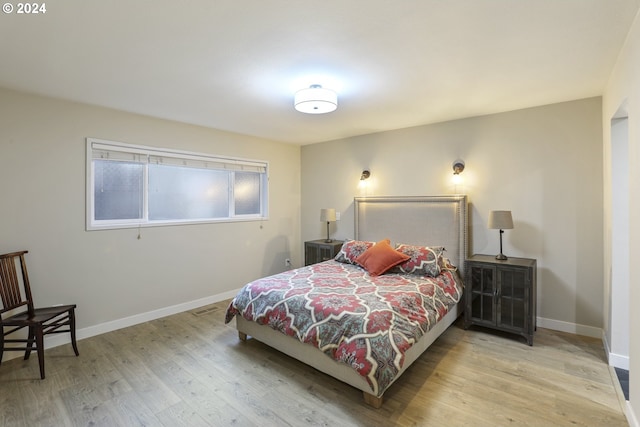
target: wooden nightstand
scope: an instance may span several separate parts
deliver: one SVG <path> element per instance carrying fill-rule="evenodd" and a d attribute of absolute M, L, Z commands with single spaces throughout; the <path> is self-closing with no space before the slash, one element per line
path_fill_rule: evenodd
<path fill-rule="evenodd" d="M 519 258 L 510 258 L 503 261 L 489 255 L 474 255 L 465 261 L 465 329 L 472 325 L 477 325 L 517 334 L 525 337 L 529 345 L 533 345 L 533 335 L 536 328 L 536 277 L 537 263 L 535 259 Z"/>
<path fill-rule="evenodd" d="M 307 241 L 304 243 L 305 255 L 305 265 L 309 265 L 328 260 L 334 258 L 340 250 L 344 242 L 340 240 L 334 240 L 331 242 L 327 242 L 323 239 L 319 240 Z"/>

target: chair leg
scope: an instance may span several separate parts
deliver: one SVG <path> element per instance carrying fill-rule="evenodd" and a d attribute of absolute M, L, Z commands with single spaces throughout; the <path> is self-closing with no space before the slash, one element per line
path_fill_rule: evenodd
<path fill-rule="evenodd" d="M 28 329 L 28 334 L 26 346 L 25 351 L 24 360 L 28 360 L 29 359 L 33 344 L 36 343 L 35 337 L 34 328 L 33 326 L 29 326 Z"/>
<path fill-rule="evenodd" d="M 1 365 L 4 351 L 4 328 L 1 324 L 0 327 L 0 363 Z"/>
<path fill-rule="evenodd" d="M 38 325 L 35 332 L 36 338 L 37 348 L 37 352 L 39 364 L 41 380 L 45 378 L 44 359 L 44 353 L 43 334 L 42 325 Z"/>
<path fill-rule="evenodd" d="M 76 338 L 76 333 L 75 314 L 75 310 L 72 308 L 69 313 L 70 323 L 70 327 L 71 341 L 74 352 L 76 356 L 79 356 L 79 352 L 77 347 Z"/>

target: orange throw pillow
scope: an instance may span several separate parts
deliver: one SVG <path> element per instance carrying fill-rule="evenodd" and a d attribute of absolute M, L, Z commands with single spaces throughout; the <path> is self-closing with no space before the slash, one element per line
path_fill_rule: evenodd
<path fill-rule="evenodd" d="M 368 249 L 355 259 L 356 263 L 364 268 L 373 276 L 377 276 L 382 274 L 393 267 L 410 259 L 409 256 L 394 249 L 390 246 L 390 239 L 383 239 Z"/>

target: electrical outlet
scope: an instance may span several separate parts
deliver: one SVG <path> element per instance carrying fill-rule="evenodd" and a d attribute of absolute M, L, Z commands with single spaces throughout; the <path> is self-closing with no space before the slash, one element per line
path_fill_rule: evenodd
<path fill-rule="evenodd" d="M 286 260 L 285 258 L 285 267 L 291 267 L 291 261 L 288 257 Z"/>

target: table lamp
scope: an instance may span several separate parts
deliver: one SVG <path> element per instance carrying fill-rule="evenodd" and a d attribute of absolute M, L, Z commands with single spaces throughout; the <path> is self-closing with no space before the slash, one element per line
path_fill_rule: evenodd
<path fill-rule="evenodd" d="M 330 222 L 335 222 L 336 220 L 336 210 L 333 208 L 327 208 L 325 209 L 321 209 L 320 218 L 321 221 L 326 222 L 327 232 L 327 237 L 325 241 L 327 243 L 331 243 L 333 239 L 330 239 L 329 232 L 329 228 Z"/>
<path fill-rule="evenodd" d="M 504 233 L 504 229 L 513 229 L 513 222 L 512 218 L 511 211 L 490 211 L 489 215 L 488 226 L 489 229 L 499 229 L 500 237 L 500 252 L 495 258 L 499 260 L 507 260 L 508 258 L 502 252 L 502 234 Z"/>

